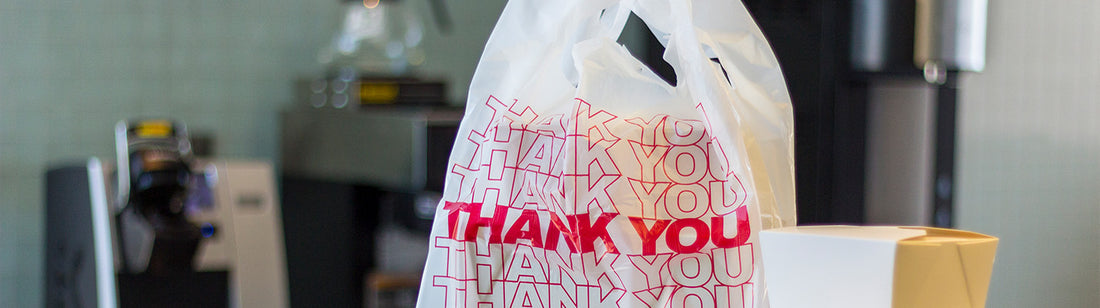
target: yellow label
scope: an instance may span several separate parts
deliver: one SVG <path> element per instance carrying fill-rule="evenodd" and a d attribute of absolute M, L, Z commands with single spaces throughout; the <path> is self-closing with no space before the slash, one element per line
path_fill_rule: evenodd
<path fill-rule="evenodd" d="M 136 128 L 136 133 L 139 137 L 148 138 L 161 138 L 170 136 L 172 132 L 172 122 L 165 120 L 151 120 L 139 122 Z"/>
<path fill-rule="evenodd" d="M 398 96 L 399 88 L 397 84 L 393 83 L 361 83 L 359 91 L 359 96 L 362 103 L 367 104 L 372 104 L 393 103 Z"/>

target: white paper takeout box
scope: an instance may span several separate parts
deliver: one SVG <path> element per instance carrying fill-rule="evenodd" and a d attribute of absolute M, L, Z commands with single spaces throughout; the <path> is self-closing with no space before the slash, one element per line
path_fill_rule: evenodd
<path fill-rule="evenodd" d="M 771 308 L 840 307 L 850 308 L 871 307 L 984 307 L 998 239 L 990 236 L 959 230 L 918 227 L 809 226 L 764 230 L 761 234 L 762 256 Z"/>

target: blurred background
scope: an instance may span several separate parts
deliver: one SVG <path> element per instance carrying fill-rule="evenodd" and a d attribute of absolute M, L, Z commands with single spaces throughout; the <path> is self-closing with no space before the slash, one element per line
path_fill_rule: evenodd
<path fill-rule="evenodd" d="M 1100 3 L 1086 0 L 1056 1 L 997 0 L 988 2 L 984 65 L 978 73 L 946 67 L 945 80 L 928 82 L 910 59 L 861 66 L 856 54 L 860 21 L 853 7 L 877 1 L 745 1 L 775 48 L 791 89 L 798 125 L 800 223 L 898 223 L 951 226 L 1001 238 L 989 296 L 989 307 L 1100 307 L 1100 120 L 1100 91 Z M 168 116 L 187 124 L 192 136 L 208 141 L 211 156 L 272 161 L 281 187 L 310 187 L 314 182 L 355 182 L 354 174 L 338 179 L 316 179 L 298 151 L 287 161 L 286 128 L 296 115 L 339 108 L 330 91 L 325 102 L 311 101 L 309 89 L 318 76 L 340 78 L 326 52 L 349 12 L 338 0 L 291 1 L 127 0 L 48 1 L 0 0 L 0 307 L 39 307 L 45 304 L 45 172 L 51 165 L 115 156 L 114 126 L 121 119 Z M 402 0 L 407 10 L 421 17 L 418 64 L 395 70 L 444 83 L 440 106 L 461 107 L 480 52 L 505 1 L 448 1 Z M 643 29 L 634 25 L 621 39 L 644 59 L 660 53 Z M 291 303 L 295 303 L 295 256 L 321 252 L 293 250 L 292 221 L 286 220 Z M 377 192 L 351 187 L 346 200 Z M 293 212 L 294 200 L 284 192 L 283 213 Z M 885 24 L 868 23 L 867 29 L 881 29 Z M 944 100 L 950 101 L 953 111 L 945 114 Z"/>

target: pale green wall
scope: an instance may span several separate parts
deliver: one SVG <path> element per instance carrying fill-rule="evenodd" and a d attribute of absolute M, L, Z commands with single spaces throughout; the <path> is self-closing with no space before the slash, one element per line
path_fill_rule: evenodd
<path fill-rule="evenodd" d="M 37 307 L 43 304 L 44 172 L 50 164 L 83 160 L 90 156 L 111 157 L 113 153 L 112 125 L 120 119 L 141 116 L 170 116 L 187 122 L 193 132 L 206 132 L 217 137 L 217 152 L 224 156 L 275 159 L 277 155 L 277 111 L 291 103 L 291 82 L 302 73 L 313 71 L 314 52 L 329 39 L 339 16 L 338 0 L 176 0 L 0 0 L 0 307 Z M 429 62 L 421 72 L 452 80 L 451 100 L 461 102 L 482 46 L 505 1 L 448 1 L 455 23 L 451 33 L 443 37 L 429 23 L 424 45 Z M 426 13 L 426 0 L 412 0 L 422 12 Z"/>

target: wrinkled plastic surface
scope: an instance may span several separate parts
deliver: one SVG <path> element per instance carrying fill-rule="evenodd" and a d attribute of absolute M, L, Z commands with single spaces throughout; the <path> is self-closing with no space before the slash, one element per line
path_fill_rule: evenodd
<path fill-rule="evenodd" d="M 430 249 L 417 306 L 423 307 L 767 307 L 758 235 L 761 229 L 795 225 L 792 122 L 790 99 L 773 53 L 740 1 L 639 0 L 635 1 L 589 0 L 539 1 L 517 0 L 509 1 L 486 46 L 471 85 L 465 114 L 450 161 L 445 191 L 434 222 Z M 639 16 L 668 48 L 664 58 L 676 70 L 678 85 L 669 86 L 615 42 L 630 11 Z"/>

